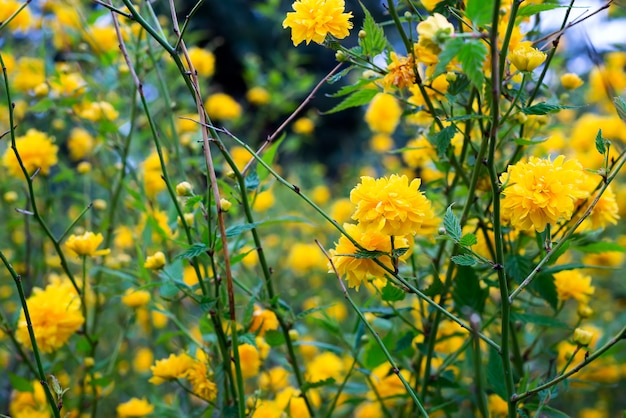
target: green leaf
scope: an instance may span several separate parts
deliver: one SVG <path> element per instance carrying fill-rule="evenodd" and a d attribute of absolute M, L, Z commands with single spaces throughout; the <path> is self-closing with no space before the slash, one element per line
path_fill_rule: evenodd
<path fill-rule="evenodd" d="M 283 333 L 279 331 L 275 330 L 270 330 L 265 333 L 264 338 L 270 347 L 276 347 L 281 345 L 285 343 L 285 338 Z"/>
<path fill-rule="evenodd" d="M 454 125 L 450 125 L 437 133 L 432 137 L 431 143 L 437 147 L 437 153 L 440 158 L 445 155 L 456 132 L 456 129 Z"/>
<path fill-rule="evenodd" d="M 234 225 L 226 229 L 226 237 L 231 238 L 235 237 L 243 233 L 251 230 L 264 223 L 263 221 L 258 221 L 260 222 L 246 223 L 238 225 Z"/>
<path fill-rule="evenodd" d="M 483 42 L 479 40 L 474 39 L 466 42 L 462 49 L 459 51 L 458 58 L 461 64 L 465 73 L 473 85 L 480 91 L 482 91 L 484 80 L 484 75 L 483 64 L 486 58 L 488 52 L 487 48 Z"/>
<path fill-rule="evenodd" d="M 479 313 L 483 311 L 484 306 L 488 293 L 488 289 L 480 287 L 480 281 L 474 270 L 470 267 L 464 265 L 460 265 L 457 270 L 454 281 L 454 288 L 452 294 L 457 312 L 461 312 L 463 307 L 469 307 L 474 311 Z"/>
<path fill-rule="evenodd" d="M 622 121 L 626 122 L 626 102 L 620 97 L 615 97 L 613 101 L 616 108 L 618 114 Z"/>
<path fill-rule="evenodd" d="M 445 230 L 447 235 L 449 236 L 457 243 L 459 242 L 462 236 L 462 231 L 460 223 L 458 219 L 452 211 L 452 204 L 447 209 L 443 221 Z"/>
<path fill-rule="evenodd" d="M 478 241 L 476 235 L 471 233 L 468 233 L 463 236 L 459 242 L 459 245 L 467 247 L 477 244 Z"/>
<path fill-rule="evenodd" d="M 394 352 L 397 353 L 413 347 L 412 343 L 416 335 L 417 334 L 413 331 L 408 331 L 398 339 Z"/>
<path fill-rule="evenodd" d="M 402 301 L 405 298 L 406 294 L 403 290 L 395 286 L 390 282 L 388 281 L 386 285 L 382 288 L 382 300 L 388 302 Z"/>
<path fill-rule="evenodd" d="M 584 253 L 593 253 L 616 252 L 626 252 L 626 248 L 614 242 L 609 242 L 602 241 L 598 242 L 592 242 L 583 246 L 577 246 L 573 248 Z"/>
<path fill-rule="evenodd" d="M 397 248 L 392 251 L 392 255 L 394 258 L 398 258 L 404 255 L 409 249 L 409 247 L 403 247 L 401 248 Z"/>
<path fill-rule="evenodd" d="M 606 147 L 605 140 L 602 135 L 602 130 L 600 129 L 597 134 L 596 138 L 595 139 L 595 145 L 598 152 L 603 155 L 606 153 Z"/>
<path fill-rule="evenodd" d="M 549 264 L 553 264 L 556 263 L 561 256 L 566 253 L 569 248 L 572 242 L 568 241 L 567 241 L 556 251 L 552 251 L 552 252 L 548 261 Z"/>
<path fill-rule="evenodd" d="M 451 117 L 446 119 L 446 121 L 465 121 L 479 119 L 485 120 L 489 118 L 487 115 L 475 114 L 465 114 L 467 115 L 463 115 Z"/>
<path fill-rule="evenodd" d="M 494 0 L 467 0 L 466 5 L 466 9 L 465 14 L 471 21 L 475 26 L 479 26 L 484 24 L 490 22 L 492 17 Z"/>
<path fill-rule="evenodd" d="M 29 108 L 29 112 L 40 113 L 46 112 L 48 111 L 52 108 L 57 106 L 57 105 L 52 99 L 48 98 L 44 98 L 37 103 Z"/>
<path fill-rule="evenodd" d="M 159 293 L 162 298 L 169 299 L 175 297 L 179 292 L 180 291 L 178 287 L 172 282 L 165 282 L 159 289 Z"/>
<path fill-rule="evenodd" d="M 550 104 L 543 102 L 534 105 L 529 107 L 524 108 L 521 110 L 524 114 L 531 115 L 545 115 L 551 113 L 555 113 L 561 110 L 566 109 L 574 109 L 580 106 L 570 106 L 554 104 Z"/>
<path fill-rule="evenodd" d="M 528 139 L 524 138 L 514 138 L 514 141 L 516 145 L 529 146 L 539 144 L 545 142 L 549 139 L 550 139 L 549 135 L 544 137 L 540 137 Z"/>
<path fill-rule="evenodd" d="M 555 3 L 548 3 L 546 4 L 531 4 L 525 5 L 520 7 L 517 14 L 517 18 L 528 17 L 540 13 L 544 11 L 555 10 L 553 9 L 568 7 Z"/>
<path fill-rule="evenodd" d="M 360 259 L 374 259 L 383 256 L 388 255 L 388 254 L 382 251 L 375 250 L 369 251 L 358 250 L 356 254 L 351 255 L 355 258 Z"/>
<path fill-rule="evenodd" d="M 257 189 L 259 187 L 260 181 L 258 174 L 256 169 L 250 169 L 244 180 L 244 185 L 246 190 L 249 191 L 253 191 Z"/>
<path fill-rule="evenodd" d="M 425 289 L 424 288 L 423 292 L 425 295 L 430 297 L 441 294 L 441 293 L 444 289 L 444 286 L 442 282 L 439 278 L 440 277 L 435 276 L 432 283 Z"/>
<path fill-rule="evenodd" d="M 434 71 L 433 78 L 445 72 L 447 66 L 459 53 L 465 44 L 465 43 L 463 38 L 455 38 L 453 39 L 449 39 L 445 44 L 439 56 L 439 61 Z"/>
<path fill-rule="evenodd" d="M 363 54 L 369 57 L 373 57 L 383 52 L 387 45 L 387 40 L 383 28 L 375 22 L 369 11 L 361 4 L 365 17 L 362 28 L 366 35 L 363 39 L 359 37 L 359 46 L 361 46 Z"/>
<path fill-rule="evenodd" d="M 505 272 L 507 276 L 513 278 L 514 281 L 519 284 L 530 274 L 532 267 L 532 261 L 528 258 L 518 254 L 517 254 L 506 257 L 504 265 L 505 267 Z"/>
<path fill-rule="evenodd" d="M 364 90 L 359 90 L 349 96 L 336 106 L 330 110 L 321 114 L 330 114 L 338 112 L 349 108 L 361 106 L 369 103 L 379 92 L 378 90 L 370 89 L 362 89 Z"/>
<path fill-rule="evenodd" d="M 326 379 L 314 382 L 305 382 L 300 388 L 302 392 L 304 392 L 310 389 L 316 388 L 333 385 L 335 383 L 335 379 L 331 377 Z"/>
<path fill-rule="evenodd" d="M 558 296 L 555 285 L 553 276 L 548 274 L 543 273 L 537 276 L 529 287 L 536 294 L 543 299 L 556 311 L 558 304 Z"/>
<path fill-rule="evenodd" d="M 25 378 L 17 375 L 9 371 L 9 380 L 12 387 L 16 390 L 22 392 L 34 392 L 34 388 L 31 380 Z"/>
<path fill-rule="evenodd" d="M 282 142 L 286 137 L 286 135 L 284 132 L 278 139 L 272 142 L 268 150 L 263 154 L 261 158 L 268 166 L 272 166 L 276 159 L 277 152 Z M 269 176 L 269 172 L 266 168 L 259 164 L 257 168 L 257 172 L 259 179 L 261 182 Z"/>
<path fill-rule="evenodd" d="M 199 195 L 198 195 L 187 198 L 185 202 L 185 207 L 186 211 L 191 211 L 196 204 L 202 201 L 203 196 Z"/>
<path fill-rule="evenodd" d="M 451 257 L 451 260 L 456 264 L 462 266 L 472 266 L 476 264 L 477 264 L 477 259 L 473 256 L 469 254 L 465 254 L 461 255 L 456 255 Z"/>
<path fill-rule="evenodd" d="M 191 259 L 205 253 L 209 249 L 206 244 L 202 243 L 194 243 L 188 247 L 184 252 L 176 256 L 176 259 L 180 259 L 183 258 L 187 259 Z"/>
<path fill-rule="evenodd" d="M 470 82 L 468 78 L 465 74 L 457 74 L 456 80 L 450 83 L 446 94 L 447 97 L 453 97 L 459 94 L 467 93 L 472 90 L 469 88 Z M 485 115 L 476 115 L 474 116 L 486 119 L 489 117 Z M 454 118 L 450 118 L 451 121 Z"/>
<path fill-rule="evenodd" d="M 511 313 L 513 321 L 519 321 L 525 324 L 530 323 L 548 327 L 569 329 L 571 327 L 566 324 L 550 316 L 533 314 L 519 313 Z"/>
<path fill-rule="evenodd" d="M 332 94 L 328 94 L 327 97 L 331 97 L 335 98 L 345 96 L 356 91 L 361 89 L 362 87 L 371 83 L 371 79 L 361 79 L 356 84 L 343 86 L 336 92 Z"/>
<path fill-rule="evenodd" d="M 487 370 L 487 382 L 493 391 L 504 400 L 507 399 L 505 377 L 503 367 L 502 359 L 495 349 L 490 347 L 489 352 Z"/>

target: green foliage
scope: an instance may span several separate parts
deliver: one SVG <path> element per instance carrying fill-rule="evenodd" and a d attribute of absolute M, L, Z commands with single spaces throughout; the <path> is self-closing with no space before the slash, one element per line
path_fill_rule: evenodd
<path fill-rule="evenodd" d="M 361 2 L 361 6 L 365 16 L 362 28 L 366 35 L 363 37 L 359 37 L 359 45 L 362 49 L 363 54 L 368 57 L 373 57 L 383 52 L 383 51 L 387 46 L 387 40 L 383 28 L 375 22 L 371 14 Z"/>
<path fill-rule="evenodd" d="M 324 113 L 325 115 L 336 113 L 340 111 L 355 107 L 361 106 L 369 103 L 378 92 L 377 90 L 369 89 L 361 89 L 363 90 L 358 90 L 349 96 L 340 103 Z"/>
<path fill-rule="evenodd" d="M 459 51 L 457 56 L 468 78 L 476 89 L 482 89 L 484 82 L 484 72 L 483 67 L 488 51 L 482 40 L 468 40 Z"/>

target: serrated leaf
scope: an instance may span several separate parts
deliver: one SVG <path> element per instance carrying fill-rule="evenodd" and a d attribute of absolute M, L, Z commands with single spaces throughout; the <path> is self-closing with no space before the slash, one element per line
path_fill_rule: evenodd
<path fill-rule="evenodd" d="M 281 345 L 285 343 L 285 338 L 283 333 L 279 331 L 275 330 L 267 330 L 264 336 L 265 341 L 267 342 L 270 347 L 276 347 Z"/>
<path fill-rule="evenodd" d="M 398 258 L 404 256 L 402 255 L 406 254 L 409 249 L 409 247 L 403 247 L 401 248 L 397 248 L 392 251 L 392 255 L 394 258 Z"/>
<path fill-rule="evenodd" d="M 469 88 L 470 82 L 468 78 L 465 74 L 457 74 L 456 80 L 449 84 L 446 94 L 447 97 L 453 97 L 459 94 L 467 93 L 472 90 Z M 479 115 L 485 119 L 489 117 L 488 116 Z"/>
<path fill-rule="evenodd" d="M 333 385 L 335 383 L 335 379 L 331 377 L 326 379 L 314 382 L 305 382 L 300 388 L 302 392 L 304 392 L 310 389 L 316 388 Z"/>
<path fill-rule="evenodd" d="M 372 250 L 374 251 L 368 251 L 358 250 L 356 254 L 351 255 L 355 258 L 360 259 L 373 259 L 386 255 L 388 254 L 382 251 Z"/>
<path fill-rule="evenodd" d="M 480 91 L 482 91 L 484 80 L 483 64 L 486 58 L 488 52 L 487 48 L 483 42 L 479 40 L 468 40 L 458 54 L 458 59 L 460 62 L 465 73 L 473 85 Z"/>
<path fill-rule="evenodd" d="M 459 242 L 460 245 L 463 246 L 468 247 L 477 244 L 478 241 L 476 235 L 471 233 L 468 233 L 463 236 Z"/>
<path fill-rule="evenodd" d="M 583 246 L 576 246 L 575 249 L 581 252 L 586 253 L 592 253 L 615 252 L 626 252 L 626 248 L 619 244 L 612 242 L 607 242 L 602 241 L 598 242 L 592 242 Z"/>
<path fill-rule="evenodd" d="M 184 252 L 175 257 L 178 259 L 184 258 L 187 259 L 191 259 L 205 253 L 208 249 L 207 245 L 203 243 L 194 243 L 188 247 Z"/>
<path fill-rule="evenodd" d="M 185 201 L 185 207 L 186 211 L 191 211 L 196 204 L 200 202 L 201 202 L 203 197 L 201 195 L 198 195 L 187 198 Z"/>
<path fill-rule="evenodd" d="M 504 400 L 507 399 L 505 378 L 502 360 L 496 350 L 490 347 L 489 350 L 487 370 L 487 382 L 493 391 Z"/>
<path fill-rule="evenodd" d="M 454 288 L 452 294 L 456 309 L 460 314 L 464 307 L 469 307 L 474 311 L 480 313 L 483 311 L 486 299 L 488 295 L 488 289 L 481 287 L 479 279 L 474 270 L 470 267 L 464 265 L 460 265 L 457 270 L 454 281 Z"/>
<path fill-rule="evenodd" d="M 550 113 L 554 113 L 564 109 L 574 109 L 580 106 L 570 106 L 554 104 L 549 104 L 545 102 L 542 102 L 535 105 L 521 109 L 524 114 L 531 115 L 545 115 Z"/>
<path fill-rule="evenodd" d="M 366 34 L 365 38 L 359 38 L 359 45 L 362 49 L 363 54 L 370 57 L 380 54 L 387 47 L 387 40 L 385 36 L 383 28 L 375 22 L 369 11 L 361 4 L 365 16 L 362 29 Z"/>
<path fill-rule="evenodd" d="M 567 329 L 571 327 L 570 326 L 550 316 L 533 314 L 519 313 L 511 313 L 513 321 L 519 321 L 525 324 L 530 323 L 542 326 L 557 328 L 563 328 Z"/>
<path fill-rule="evenodd" d="M 606 152 L 606 148 L 605 141 L 602 135 L 602 130 L 600 129 L 597 134 L 595 139 L 595 143 L 596 149 L 600 154 L 604 155 Z"/>
<path fill-rule="evenodd" d="M 494 0 L 467 0 L 465 14 L 471 21 L 474 25 L 478 26 L 482 25 L 491 21 L 493 11 Z"/>
<path fill-rule="evenodd" d="M 480 119 L 485 120 L 489 118 L 487 115 L 477 114 L 466 114 L 468 115 L 463 115 L 451 117 L 445 120 L 451 122 L 456 121 L 464 121 Z"/>
<path fill-rule="evenodd" d="M 454 125 L 450 125 L 437 133 L 433 136 L 431 141 L 436 147 L 438 156 L 441 158 L 445 155 L 456 132 Z"/>
<path fill-rule="evenodd" d="M 330 110 L 321 114 L 330 114 L 338 112 L 349 108 L 361 106 L 369 103 L 379 92 L 373 89 L 364 89 L 355 92 L 349 96 L 336 106 Z"/>
<path fill-rule="evenodd" d="M 554 10 L 554 9 L 568 7 L 556 3 L 548 4 L 528 4 L 520 7 L 517 14 L 517 19 L 534 15 L 545 11 Z"/>
<path fill-rule="evenodd" d="M 19 376 L 11 372 L 8 372 L 9 376 L 9 381 L 11 385 L 16 391 L 23 392 L 34 392 L 34 389 L 32 381 L 21 376 Z"/>
<path fill-rule="evenodd" d="M 460 38 L 454 38 L 450 39 L 445 43 L 443 48 L 439 55 L 439 62 L 437 63 L 433 77 L 435 77 L 445 72 L 447 66 L 459 53 L 465 44 L 464 39 Z"/>
<path fill-rule="evenodd" d="M 364 86 L 371 83 L 371 79 L 360 79 L 356 84 L 343 86 L 336 92 L 332 94 L 326 96 L 335 98 L 345 96 L 356 91 L 361 89 Z"/>
<path fill-rule="evenodd" d="M 460 223 L 458 219 L 452 211 L 452 204 L 447 209 L 444 218 L 443 222 L 446 233 L 449 236 L 457 243 L 459 242 L 462 236 L 462 231 Z"/>
<path fill-rule="evenodd" d="M 613 101 L 619 116 L 622 121 L 626 122 L 626 102 L 620 97 L 615 97 Z"/>
<path fill-rule="evenodd" d="M 391 282 L 387 282 L 387 284 L 383 287 L 381 296 L 383 301 L 392 302 L 400 301 L 405 298 L 406 294 L 403 290 L 395 286 Z"/>
<path fill-rule="evenodd" d="M 472 266 L 476 264 L 477 264 L 477 259 L 473 256 L 469 254 L 465 254 L 461 255 L 456 255 L 451 257 L 451 260 L 456 264 L 462 266 Z"/>

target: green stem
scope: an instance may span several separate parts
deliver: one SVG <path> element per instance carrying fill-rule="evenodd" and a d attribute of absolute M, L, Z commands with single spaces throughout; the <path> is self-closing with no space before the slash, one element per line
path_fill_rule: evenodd
<path fill-rule="evenodd" d="M 22 285 L 21 277 L 15 271 L 2 251 L 0 251 L 0 258 L 13 278 L 17 288 L 25 318 L 30 339 L 38 371 L 40 383 L 43 387 L 47 400 L 51 408 L 55 418 L 60 418 L 60 413 L 48 384 L 46 376 L 43 367 L 35 336 L 33 327 L 28 308 L 26 299 Z"/>
<path fill-rule="evenodd" d="M 500 120 L 500 125 L 503 125 L 508 117 L 511 113 L 519 100 L 527 79 L 527 72 L 524 72 L 522 77 L 523 77 L 519 88 L 517 93 L 515 97 L 509 108 Z"/>
<path fill-rule="evenodd" d="M 486 401 L 486 393 L 484 387 L 484 382 L 482 358 L 482 353 L 480 345 L 480 339 L 478 338 L 476 333 L 480 328 L 480 316 L 474 312 L 470 317 L 470 323 L 476 332 L 472 335 L 473 355 L 473 361 L 475 379 L 474 383 L 475 385 L 475 394 L 477 406 L 483 417 L 484 418 L 488 418 L 489 414 Z"/>
<path fill-rule="evenodd" d="M 503 79 L 504 72 L 509 45 L 517 14 L 518 11 L 521 4 L 524 0 L 513 0 L 504 39 L 503 38 L 502 48 L 499 57 L 498 69 L 497 69 L 499 76 L 498 80 L 501 82 Z M 492 50 L 497 49 L 498 45 L 498 24 L 499 16 L 495 17 L 496 10 L 494 10 L 494 18 L 492 22 L 493 27 L 491 31 L 495 36 L 491 36 L 491 41 L 496 43 L 491 45 Z M 499 3 L 497 13 L 499 14 Z M 491 59 L 495 59 L 493 55 Z"/>
<path fill-rule="evenodd" d="M 10 22 L 24 9 L 30 4 L 32 0 L 26 0 L 9 18 L 1 22 L 0 23 L 0 31 L 7 27 Z"/>

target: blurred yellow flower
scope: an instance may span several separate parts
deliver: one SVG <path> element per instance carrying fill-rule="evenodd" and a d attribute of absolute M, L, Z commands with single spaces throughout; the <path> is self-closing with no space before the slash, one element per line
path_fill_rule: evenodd
<path fill-rule="evenodd" d="M 52 417 L 44 389 L 42 385 L 37 379 L 31 382 L 34 391 L 20 391 L 14 390 L 11 394 L 9 409 L 10 416 L 14 418 L 47 418 Z"/>
<path fill-rule="evenodd" d="M 287 13 L 286 17 L 282 24 L 284 28 L 291 28 L 291 38 L 294 46 L 298 46 L 301 42 L 306 41 L 307 46 L 312 41 L 321 45 L 329 33 L 337 39 L 343 39 L 349 35 L 349 31 L 353 26 L 349 19 L 353 17 L 352 12 L 344 13 L 345 8 L 345 4 L 344 0 L 296 0 L 292 5 L 294 12 Z"/>
<path fill-rule="evenodd" d="M 507 171 L 500 176 L 500 182 L 506 186 L 502 193 L 504 197 L 502 201 L 502 216 L 513 226 L 522 230 L 534 230 L 538 232 L 543 232 L 548 224 L 554 224 L 561 220 L 569 220 L 573 212 L 576 200 L 587 196 L 588 192 L 581 189 L 584 180 L 582 167 L 578 161 L 572 159 L 565 162 L 565 157 L 561 155 L 554 160 L 531 157 L 528 162 L 522 161 L 514 165 L 508 166 Z"/>
<path fill-rule="evenodd" d="M 31 320 L 39 352 L 48 353 L 53 352 L 65 345 L 69 338 L 77 332 L 83 324 L 85 320 L 81 310 L 81 300 L 69 279 L 62 279 L 54 276 L 44 290 L 35 286 L 31 295 L 27 300 Z M 16 339 L 24 346 L 32 349 L 25 316 L 22 310 L 15 333 Z"/>
<path fill-rule="evenodd" d="M 202 48 L 196 47 L 191 47 L 188 51 L 190 59 L 198 74 L 203 77 L 210 77 L 214 74 L 215 66 L 215 57 L 212 52 Z"/>
<path fill-rule="evenodd" d="M 147 257 L 143 267 L 153 270 L 159 270 L 165 266 L 166 262 L 165 253 L 158 251 L 152 255 Z"/>
<path fill-rule="evenodd" d="M 259 86 L 255 86 L 249 90 L 246 94 L 246 98 L 250 103 L 254 105 L 259 106 L 269 103 L 271 97 L 268 91 L 264 88 Z"/>
<path fill-rule="evenodd" d="M 324 269 L 326 266 L 326 259 L 317 245 L 313 243 L 309 244 L 305 243 L 295 242 L 290 248 L 288 255 L 288 264 L 295 273 L 300 275 L 309 274 L 312 270 L 319 269 Z"/>
<path fill-rule="evenodd" d="M 294 133 L 302 135 L 308 135 L 312 134 L 315 128 L 314 121 L 307 117 L 302 117 L 297 119 L 294 123 L 292 127 Z"/>
<path fill-rule="evenodd" d="M 136 398 L 131 398 L 130 400 L 117 406 L 116 410 L 118 418 L 144 417 L 150 414 L 154 411 L 154 406 L 149 403 L 145 398 L 140 399 Z"/>
<path fill-rule="evenodd" d="M 155 364 L 151 368 L 153 376 L 149 380 L 151 384 L 159 385 L 166 381 L 185 378 L 189 370 L 194 364 L 194 359 L 184 352 L 178 355 L 172 354 L 166 359 L 157 360 Z"/>
<path fill-rule="evenodd" d="M 102 249 L 98 250 L 97 248 L 102 242 L 104 238 L 101 233 L 95 234 L 90 231 L 88 231 L 81 235 L 76 235 L 72 234 L 66 241 L 66 247 L 78 256 L 88 256 L 93 257 L 102 255 L 106 255 L 110 253 L 110 249 Z"/>
<path fill-rule="evenodd" d="M 595 289 L 591 284 L 592 279 L 591 276 L 585 275 L 576 270 L 564 270 L 554 274 L 554 281 L 559 300 L 564 301 L 572 298 L 583 304 L 587 304 L 590 296 L 594 295 Z"/>
<path fill-rule="evenodd" d="M 368 107 L 365 114 L 365 120 L 369 127 L 373 132 L 382 133 L 390 135 L 394 132 L 400 120 L 402 113 L 402 109 L 397 100 L 392 94 L 380 93 L 373 98 Z"/>
<path fill-rule="evenodd" d="M 546 58 L 546 54 L 532 47 L 525 43 L 522 43 L 510 53 L 509 58 L 512 64 L 520 71 L 532 71 L 543 63 Z"/>
<path fill-rule="evenodd" d="M 26 93 L 34 89 L 38 86 L 45 83 L 45 67 L 42 59 L 31 57 L 21 57 L 18 60 L 12 75 L 10 72 L 9 76 L 12 81 L 12 88 L 21 93 Z"/>
<path fill-rule="evenodd" d="M 442 15 L 438 13 L 433 14 L 418 24 L 416 29 L 419 36 L 418 44 L 436 53 L 440 52 L 440 46 L 448 36 L 454 33 L 454 26 Z"/>
<path fill-rule="evenodd" d="M 330 210 L 330 215 L 337 223 L 342 224 L 348 221 L 351 217 L 355 209 L 355 205 L 347 198 L 335 199 Z"/>
<path fill-rule="evenodd" d="M 220 120 L 230 120 L 239 118 L 241 116 L 242 110 L 241 106 L 229 95 L 224 93 L 215 93 L 208 97 L 205 103 L 205 108 L 210 118 Z"/>
<path fill-rule="evenodd" d="M 372 150 L 378 153 L 382 153 L 386 152 L 390 150 L 394 147 L 394 142 L 392 137 L 386 134 L 380 133 L 373 135 L 370 140 L 369 143 Z"/>
<path fill-rule="evenodd" d="M 290 373 L 284 368 L 279 366 L 277 366 L 261 373 L 259 377 L 259 386 L 262 390 L 276 392 L 288 386 L 289 382 L 289 377 Z"/>
<path fill-rule="evenodd" d="M 361 182 L 350 192 L 350 199 L 357 207 L 351 219 L 357 220 L 364 228 L 371 228 L 383 234 L 400 236 L 407 235 L 415 235 L 420 229 L 425 220 L 434 216 L 430 202 L 419 189 L 421 181 L 418 177 L 410 181 L 406 175 L 399 176 L 393 173 L 389 178 L 385 177 L 377 179 L 367 176 L 361 177 Z"/>
<path fill-rule="evenodd" d="M 250 332 L 256 333 L 260 336 L 264 336 L 267 330 L 275 330 L 279 327 L 279 323 L 275 313 L 269 310 L 264 309 L 255 304 L 254 309 L 252 316 L 252 320 L 249 329 Z"/>
<path fill-rule="evenodd" d="M 574 330 L 573 338 L 572 336 L 573 342 L 581 346 L 585 347 L 590 344 L 594 336 L 593 332 L 583 328 L 579 327 Z"/>
<path fill-rule="evenodd" d="M 78 72 L 66 72 L 60 71 L 56 77 L 50 81 L 50 86 L 55 94 L 56 95 L 67 97 L 76 97 L 84 93 L 87 88 L 87 83 Z"/>
<path fill-rule="evenodd" d="M 51 167 L 57 164 L 58 160 L 57 157 L 58 147 L 53 144 L 53 140 L 45 133 L 32 128 L 22 136 L 16 137 L 16 146 L 23 164 L 30 176 L 39 168 L 42 175 L 48 175 Z M 13 150 L 8 146 L 3 156 L 2 161 L 3 166 L 7 168 L 10 174 L 16 177 L 22 177 L 23 173 Z"/>
<path fill-rule="evenodd" d="M 127 306 L 133 308 L 144 306 L 148 304 L 151 298 L 150 292 L 143 290 L 137 290 L 132 288 L 128 288 L 121 299 L 122 303 Z"/>
<path fill-rule="evenodd" d="M 584 83 L 583 81 L 577 74 L 573 73 L 567 73 L 563 75 L 562 75 L 560 80 L 563 87 L 568 90 L 572 90 L 577 88 L 583 85 Z"/>
<path fill-rule="evenodd" d="M 402 154 L 403 161 L 411 168 L 420 168 L 429 162 L 432 162 L 436 157 L 436 150 L 424 135 L 420 135 L 419 137 L 409 140 L 406 145 Z"/>
<path fill-rule="evenodd" d="M 134 350 L 133 367 L 134 370 L 139 373 L 144 373 L 149 371 L 151 366 L 153 362 L 154 357 L 152 349 L 145 347 L 141 347 Z"/>
<path fill-rule="evenodd" d="M 261 365 L 261 359 L 259 351 L 255 346 L 247 343 L 238 346 L 238 350 L 242 372 L 243 377 L 245 379 L 257 376 Z"/>
<path fill-rule="evenodd" d="M 488 397 L 488 409 L 494 418 L 505 418 L 508 414 L 508 403 L 504 400 L 497 394 L 490 394 Z"/>
<path fill-rule="evenodd" d="M 315 356 L 306 366 L 306 370 L 305 375 L 308 382 L 315 382 L 331 378 L 333 378 L 337 381 L 341 381 L 345 370 L 345 363 L 337 354 L 327 351 Z"/>
<path fill-rule="evenodd" d="M 158 193 L 166 189 L 166 184 L 163 178 L 163 175 L 161 167 L 161 161 L 158 153 L 155 149 L 143 162 L 141 166 L 142 168 L 142 177 L 146 194 L 150 199 L 154 199 Z M 162 154 L 164 163 L 168 163 L 168 158 L 167 153 L 163 152 Z"/>
<path fill-rule="evenodd" d="M 70 133 L 67 144 L 71 161 L 77 161 L 83 159 L 90 154 L 93 149 L 95 140 L 91 134 L 85 128 L 76 127 L 71 130 Z"/>
<path fill-rule="evenodd" d="M 254 200 L 253 209 L 258 212 L 263 212 L 267 210 L 273 206 L 275 202 L 275 198 L 273 193 L 271 189 L 270 190 L 266 190 L 257 194 Z"/>
<path fill-rule="evenodd" d="M 33 26 L 33 19 L 29 7 L 24 7 L 14 18 L 8 25 L 8 29 L 15 30 L 26 31 Z M 16 12 L 24 3 L 24 1 L 8 0 L 0 0 L 0 22 L 4 22 Z"/>
<path fill-rule="evenodd" d="M 115 109 L 111 103 L 104 101 L 99 101 L 97 102 L 87 102 L 76 106 L 74 110 L 82 118 L 95 122 L 102 120 L 114 121 L 118 118 L 119 114 Z"/>

